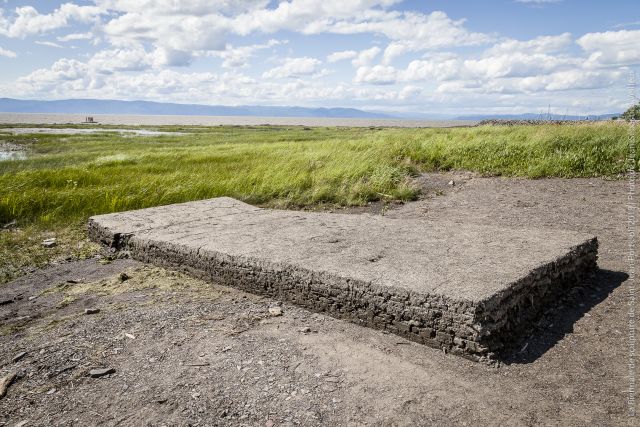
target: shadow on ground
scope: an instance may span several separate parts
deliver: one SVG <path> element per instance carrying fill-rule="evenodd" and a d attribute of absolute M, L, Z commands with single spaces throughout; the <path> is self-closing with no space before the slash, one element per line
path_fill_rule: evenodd
<path fill-rule="evenodd" d="M 589 281 L 573 288 L 565 297 L 558 301 L 556 305 L 547 309 L 542 317 L 530 331 L 514 346 L 504 351 L 499 357 L 500 361 L 507 364 L 526 364 L 534 362 L 560 341 L 567 335 L 574 332 L 574 324 L 583 317 L 595 306 L 602 302 L 629 277 L 628 273 L 599 269 Z"/>

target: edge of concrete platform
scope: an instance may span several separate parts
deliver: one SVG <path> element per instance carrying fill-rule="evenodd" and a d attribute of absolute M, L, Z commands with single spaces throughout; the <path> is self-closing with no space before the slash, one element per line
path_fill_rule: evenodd
<path fill-rule="evenodd" d="M 510 284 L 507 288 L 484 300 L 479 303 L 475 314 L 477 323 L 481 326 L 479 341 L 496 352 L 518 343 L 530 326 L 539 319 L 543 312 L 554 304 L 574 286 L 582 282 L 597 269 L 597 255 L 599 243 L 595 236 L 571 248 L 568 253 L 549 263 L 542 264 L 524 277 Z"/>
<path fill-rule="evenodd" d="M 502 350 L 516 343 L 547 306 L 596 268 L 598 243 L 596 238 L 590 238 L 573 247 L 565 254 L 550 262 L 542 264 L 501 291 L 479 302 L 452 299 L 442 295 L 407 291 L 399 288 L 390 288 L 322 271 L 314 271 L 298 266 L 272 262 L 267 260 L 192 248 L 144 237 L 136 236 L 135 227 L 124 230 L 112 230 L 100 224 L 99 217 L 92 217 L 89 222 L 89 235 L 92 240 L 120 250 L 128 250 L 134 259 L 184 271 L 194 276 L 251 292 L 268 296 L 363 325 L 388 331 L 408 339 L 472 359 L 482 361 L 496 359 Z"/>

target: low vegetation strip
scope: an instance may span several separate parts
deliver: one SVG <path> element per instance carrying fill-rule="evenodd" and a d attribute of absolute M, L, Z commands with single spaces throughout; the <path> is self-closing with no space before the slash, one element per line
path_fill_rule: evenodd
<path fill-rule="evenodd" d="M 528 178 L 612 176 L 624 173 L 627 136 L 625 124 L 608 123 L 573 126 L 489 126 L 449 129 L 354 129 L 282 127 L 233 127 L 195 128 L 192 133 L 173 136 L 135 136 L 105 133 L 90 135 L 4 135 L 1 139 L 26 146 L 29 154 L 26 160 L 0 162 L 0 223 L 51 223 L 85 219 L 92 215 L 221 196 L 231 196 L 250 203 L 277 206 L 306 206 L 320 204 L 359 205 L 385 197 L 409 201 L 418 195 L 418 189 L 411 185 L 411 177 L 421 171 L 464 169 L 491 175 L 519 176 Z M 190 128 L 174 128 L 183 132 Z"/>
<path fill-rule="evenodd" d="M 231 196 L 250 203 L 272 206 L 306 206 L 320 204 L 359 205 L 385 197 L 407 201 L 416 197 L 419 190 L 411 184 L 411 177 L 422 171 L 465 169 L 488 175 L 518 176 L 531 178 L 613 176 L 624 173 L 627 147 L 627 130 L 624 122 L 573 126 L 488 126 L 448 129 L 366 129 L 278 127 L 169 128 L 192 133 L 173 136 L 136 136 L 107 133 L 88 135 L 3 135 L 0 139 L 25 146 L 28 152 L 26 160 L 0 161 L 0 223 L 45 224 L 84 220 L 92 215 L 221 196 Z"/>
<path fill-rule="evenodd" d="M 144 136 L 106 132 L 87 135 L 37 134 L 14 135 L 0 130 L 0 152 L 2 144 L 25 148 L 19 160 L 0 160 L 0 284 L 55 259 L 90 257 L 97 249 L 86 240 L 85 226 L 88 216 L 228 195 L 249 203 L 273 207 L 299 207 L 319 205 L 360 205 L 380 199 L 412 200 L 419 195 L 419 188 L 413 185 L 412 177 L 423 171 L 466 169 L 484 174 L 527 177 L 568 177 L 619 176 L 625 172 L 628 143 L 627 124 L 621 121 L 578 125 L 490 126 L 448 129 L 400 129 L 318 128 L 259 126 L 255 127 L 156 127 L 148 129 L 181 132 L 175 135 Z M 56 247 L 43 248 L 41 241 L 56 237 Z"/>

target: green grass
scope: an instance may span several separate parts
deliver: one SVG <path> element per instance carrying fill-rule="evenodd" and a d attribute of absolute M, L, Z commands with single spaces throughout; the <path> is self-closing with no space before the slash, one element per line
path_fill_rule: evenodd
<path fill-rule="evenodd" d="M 489 175 L 517 176 L 530 178 L 616 176 L 626 171 L 629 125 L 623 122 L 589 125 L 494 126 L 448 129 L 399 129 L 315 128 L 307 131 L 300 127 L 145 127 L 158 129 L 190 132 L 186 135 L 143 137 L 104 133 L 88 135 L 3 135 L 0 126 L 0 140 L 25 145 L 30 153 L 26 160 L 0 162 L 0 225 L 16 219 L 20 227 L 34 227 L 40 231 L 69 229 L 69 224 L 82 224 L 91 215 L 227 195 L 255 204 L 284 207 L 301 207 L 321 204 L 340 205 L 360 205 L 383 198 L 410 200 L 418 197 L 419 189 L 412 185 L 412 177 L 422 171 L 462 169 Z M 20 248 L 19 244 L 5 236 L 0 243 L 6 255 L 8 247 Z"/>
<path fill-rule="evenodd" d="M 360 205 L 387 195 L 395 199 L 410 200 L 417 196 L 419 190 L 411 185 L 410 176 L 426 170 L 466 169 L 489 175 L 523 176 L 531 178 L 613 176 L 624 172 L 627 147 L 627 124 L 599 124 L 574 126 L 491 127 L 447 129 L 391 129 L 385 130 L 320 128 L 306 131 L 300 128 L 236 127 L 194 128 L 195 132 L 187 135 L 150 137 L 122 136 L 116 134 L 11 136 L 14 142 L 29 143 L 31 154 L 27 160 L 0 162 L 0 224 L 18 220 L 21 224 L 54 223 L 83 220 L 90 215 L 228 195 L 251 203 L 276 206 L 307 206 L 317 204 Z"/>
<path fill-rule="evenodd" d="M 98 245 L 88 241 L 85 230 L 85 224 L 78 222 L 67 224 L 59 224 L 55 226 L 31 225 L 15 229 L 0 231 L 0 285 L 16 277 L 33 268 L 44 266 L 54 260 L 81 259 L 94 255 L 98 250 Z M 53 248 L 45 248 L 40 244 L 45 238 L 56 237 L 57 245 Z"/>

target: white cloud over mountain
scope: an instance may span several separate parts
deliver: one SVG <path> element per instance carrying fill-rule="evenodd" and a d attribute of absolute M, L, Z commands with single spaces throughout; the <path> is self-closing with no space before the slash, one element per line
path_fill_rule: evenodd
<path fill-rule="evenodd" d="M 65 3 L 45 13 L 33 5 L 0 11 L 0 36 L 7 40 L 28 40 L 59 49 L 63 54 L 49 66 L 30 70 L 17 80 L 0 85 L 3 94 L 19 97 L 66 97 L 83 96 L 213 103 L 298 103 L 379 106 L 383 103 L 410 108 L 423 105 L 472 104 L 484 96 L 488 103 L 499 105 L 517 94 L 527 94 L 532 102 L 547 103 L 550 96 L 569 99 L 579 91 L 592 90 L 591 105 L 607 105 L 606 88 L 624 86 L 625 68 L 640 66 L 640 30 L 619 30 L 575 35 L 567 32 L 519 40 L 492 33 L 471 30 L 466 19 L 453 19 L 442 10 L 428 13 L 404 10 L 397 0 L 293 0 L 274 3 L 267 0 L 226 0 L 213 2 L 204 0 L 97 0 L 91 5 Z M 17 62 L 23 56 L 0 38 L 6 48 L 0 48 L 0 56 Z M 86 42 L 85 52 L 73 55 L 66 48 L 77 42 Z M 206 59 L 220 61 L 214 66 Z"/>

